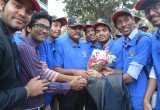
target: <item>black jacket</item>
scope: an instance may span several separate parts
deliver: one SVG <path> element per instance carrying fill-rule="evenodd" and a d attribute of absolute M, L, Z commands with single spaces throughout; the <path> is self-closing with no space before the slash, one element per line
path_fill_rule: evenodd
<path fill-rule="evenodd" d="M 27 96 L 27 92 L 24 87 L 20 87 L 20 83 L 21 73 L 20 65 L 16 66 L 16 62 L 17 63 L 19 64 L 17 46 L 12 43 L 11 36 L 8 31 L 4 23 L 0 19 L 0 110 L 10 110 L 15 108 L 19 108 L 25 101 Z"/>

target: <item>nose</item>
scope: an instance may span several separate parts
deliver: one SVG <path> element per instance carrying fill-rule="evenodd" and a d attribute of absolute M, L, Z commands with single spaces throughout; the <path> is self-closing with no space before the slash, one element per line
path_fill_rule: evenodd
<path fill-rule="evenodd" d="M 103 31 L 100 31 L 100 35 L 103 35 Z"/>
<path fill-rule="evenodd" d="M 124 21 L 122 21 L 122 26 L 126 26 L 126 22 Z"/>
<path fill-rule="evenodd" d="M 26 12 L 26 9 L 25 8 L 21 8 L 20 10 L 19 8 L 19 15 L 24 16 L 25 16 Z"/>

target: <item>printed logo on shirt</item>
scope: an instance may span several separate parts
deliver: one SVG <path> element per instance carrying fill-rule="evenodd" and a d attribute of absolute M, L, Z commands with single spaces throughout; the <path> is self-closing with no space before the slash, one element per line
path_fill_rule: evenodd
<path fill-rule="evenodd" d="M 136 53 L 132 50 L 129 52 L 130 56 L 132 56 Z"/>
<path fill-rule="evenodd" d="M 87 55 L 85 51 L 82 51 L 82 53 L 83 57 L 87 57 Z"/>

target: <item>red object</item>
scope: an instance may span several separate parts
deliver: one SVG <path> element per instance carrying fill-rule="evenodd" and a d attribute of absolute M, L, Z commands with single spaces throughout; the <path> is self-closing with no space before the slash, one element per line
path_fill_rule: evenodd
<path fill-rule="evenodd" d="M 40 12 L 40 8 L 39 3 L 35 0 L 31 0 L 33 4 L 36 11 L 39 12 Z"/>

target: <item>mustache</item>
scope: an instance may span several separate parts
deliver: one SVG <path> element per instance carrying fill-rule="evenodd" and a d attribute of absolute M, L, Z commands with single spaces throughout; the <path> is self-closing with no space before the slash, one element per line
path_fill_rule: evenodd
<path fill-rule="evenodd" d="M 79 32 L 76 33 L 72 35 L 77 35 L 81 36 L 83 35 Z"/>

